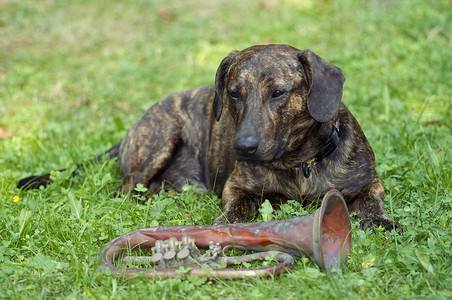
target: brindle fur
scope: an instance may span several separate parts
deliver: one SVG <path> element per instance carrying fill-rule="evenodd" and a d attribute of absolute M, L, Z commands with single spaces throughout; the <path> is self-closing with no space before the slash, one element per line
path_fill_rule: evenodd
<path fill-rule="evenodd" d="M 223 60 L 217 72 L 215 86 L 208 86 L 189 90 L 170 95 L 149 109 L 131 128 L 119 145 L 119 151 L 110 151 L 110 156 L 118 155 L 123 181 L 120 191 L 125 194 L 133 191 L 136 184 L 140 183 L 148 187 L 154 194 L 162 190 L 162 182 L 171 183 L 169 188 L 179 191 L 184 184 L 196 184 L 199 190 L 213 189 L 223 202 L 223 212 L 214 223 L 245 222 L 251 212 L 255 212 L 263 199 L 268 199 L 276 206 L 288 199 L 297 199 L 308 203 L 319 200 L 330 188 L 338 189 L 343 195 L 350 210 L 362 219 L 361 227 L 381 226 L 386 229 L 401 228 L 385 212 L 383 206 L 384 192 L 380 178 L 375 169 L 373 152 L 357 121 L 341 101 L 344 77 L 340 69 L 322 59 L 309 50 L 299 50 L 286 45 L 252 46 L 240 52 L 235 51 Z M 321 150 L 338 117 L 340 121 L 340 142 L 336 150 L 313 167 L 309 178 L 304 177 L 301 169 L 295 166 L 312 158 Z M 274 91 L 283 91 L 282 95 Z"/>

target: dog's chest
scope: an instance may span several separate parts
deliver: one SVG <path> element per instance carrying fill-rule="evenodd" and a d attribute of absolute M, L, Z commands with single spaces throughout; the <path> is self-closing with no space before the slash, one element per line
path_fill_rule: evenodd
<path fill-rule="evenodd" d="M 305 177 L 301 169 L 283 170 L 267 170 L 268 171 L 261 174 L 254 173 L 258 175 L 255 177 L 256 191 L 264 194 L 272 195 L 277 194 L 286 200 L 290 199 L 299 200 L 315 200 L 319 195 L 323 194 L 330 189 L 333 188 L 333 182 L 329 181 L 328 179 L 316 176 Z"/>

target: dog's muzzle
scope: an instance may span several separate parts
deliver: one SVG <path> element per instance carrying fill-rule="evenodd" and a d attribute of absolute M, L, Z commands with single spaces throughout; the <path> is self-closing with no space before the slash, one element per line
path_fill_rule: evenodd
<path fill-rule="evenodd" d="M 234 139 L 234 147 L 237 156 L 237 160 L 242 161 L 252 162 L 259 163 L 269 163 L 278 160 L 283 156 L 286 151 L 286 145 L 274 145 L 265 150 L 262 146 L 259 140 L 256 136 L 252 135 L 245 135 L 243 136 L 239 136 Z"/>
<path fill-rule="evenodd" d="M 259 139 L 254 135 L 246 135 L 242 136 L 239 136 L 234 139 L 234 147 L 238 157 L 246 160 L 247 159 L 251 159 L 256 153 L 259 147 Z"/>

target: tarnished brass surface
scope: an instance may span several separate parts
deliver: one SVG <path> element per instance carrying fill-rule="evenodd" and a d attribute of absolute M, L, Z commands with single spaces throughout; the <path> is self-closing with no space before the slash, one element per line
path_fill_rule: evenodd
<path fill-rule="evenodd" d="M 101 268 L 108 268 L 113 272 L 124 277 L 132 277 L 143 272 L 147 278 L 170 278 L 178 276 L 193 275 L 213 279 L 217 278 L 230 279 L 249 277 L 277 275 L 291 268 L 294 263 L 292 256 L 307 256 L 314 260 L 320 268 L 329 271 L 335 267 L 341 268 L 346 260 L 351 247 L 350 220 L 345 202 L 341 194 L 335 190 L 331 190 L 324 197 L 320 208 L 313 214 L 284 220 L 250 223 L 241 223 L 226 225 L 196 226 L 160 226 L 136 230 L 121 236 L 109 242 L 98 254 Z M 278 265 L 254 269 L 239 269 L 221 268 L 221 266 L 256 260 L 264 260 L 270 256 L 274 257 L 279 263 Z M 222 248 L 232 246 L 242 249 L 259 252 L 248 255 L 231 257 L 221 256 Z M 135 250 L 151 248 L 152 256 L 136 256 L 128 255 Z M 121 261 L 127 263 L 148 264 L 148 267 L 120 267 L 112 262 Z M 185 272 L 178 272 L 180 265 L 190 269 Z M 198 248 L 209 249 L 202 255 Z"/>

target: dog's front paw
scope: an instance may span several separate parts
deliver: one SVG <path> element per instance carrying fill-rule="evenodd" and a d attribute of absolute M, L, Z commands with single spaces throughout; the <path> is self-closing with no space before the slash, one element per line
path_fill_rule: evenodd
<path fill-rule="evenodd" d="M 227 213 L 223 212 L 222 214 L 213 221 L 213 225 L 223 225 L 237 223 L 245 223 L 247 219 L 242 216 L 231 213 Z"/>
<path fill-rule="evenodd" d="M 214 220 L 212 224 L 215 225 L 224 225 L 229 223 L 224 214 L 222 214 Z"/>
<path fill-rule="evenodd" d="M 401 233 L 404 231 L 403 227 L 397 222 L 393 221 L 392 219 L 380 218 L 365 218 L 360 222 L 360 226 L 362 229 L 383 227 L 382 228 L 387 231 L 391 231 L 395 230 L 396 232 Z"/>

